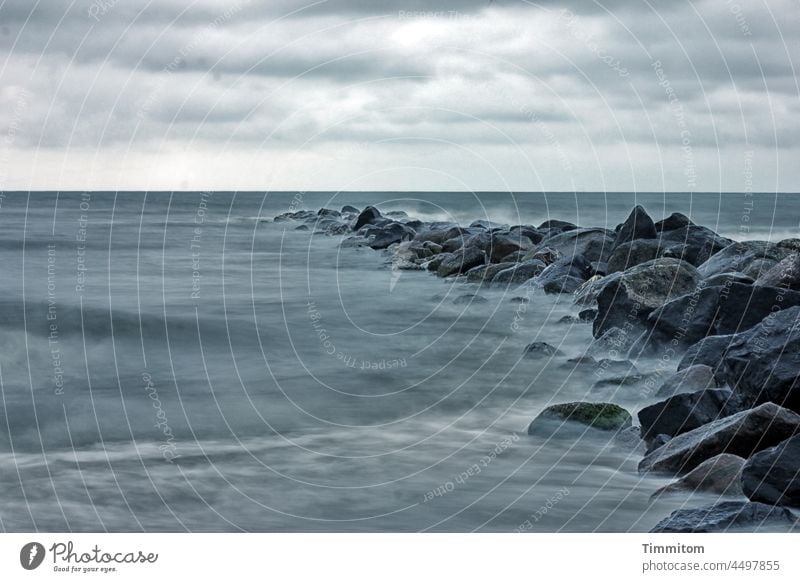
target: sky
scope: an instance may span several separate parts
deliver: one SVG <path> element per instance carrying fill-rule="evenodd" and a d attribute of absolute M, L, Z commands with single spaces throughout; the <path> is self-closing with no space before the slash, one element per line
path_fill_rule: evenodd
<path fill-rule="evenodd" d="M 620 191 L 800 191 L 800 2 L 796 0 L 611 0 L 601 1 L 439 0 L 267 0 L 197 1 L 153 0 L 0 0 L 0 190 L 177 190 Z"/>

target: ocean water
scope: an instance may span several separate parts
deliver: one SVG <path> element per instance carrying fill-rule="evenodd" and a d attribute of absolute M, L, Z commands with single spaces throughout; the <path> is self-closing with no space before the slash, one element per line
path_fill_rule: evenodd
<path fill-rule="evenodd" d="M 546 404 L 578 399 L 614 400 L 633 412 L 653 401 L 635 389 L 592 392 L 593 375 L 563 363 L 583 351 L 591 339 L 590 326 L 558 323 L 561 316 L 577 312 L 570 298 L 532 294 L 526 306 L 513 302 L 517 289 L 478 290 L 486 302 L 453 302 L 476 288 L 420 272 L 392 272 L 385 252 L 339 247 L 340 238 L 293 230 L 296 224 L 264 221 L 290 209 L 377 205 L 383 210 L 402 210 L 419 219 L 537 224 L 551 217 L 611 229 L 639 202 L 657 219 L 676 210 L 732 239 L 799 237 L 800 200 L 793 194 L 730 194 L 276 193 L 6 192 L 0 204 L 0 531 L 645 531 L 674 509 L 717 501 L 710 495 L 648 499 L 668 478 L 637 474 L 638 453 L 625 443 L 589 433 L 551 440 L 526 435 L 527 425 Z M 522 359 L 522 347 L 533 341 L 548 341 L 566 355 L 543 361 Z"/>

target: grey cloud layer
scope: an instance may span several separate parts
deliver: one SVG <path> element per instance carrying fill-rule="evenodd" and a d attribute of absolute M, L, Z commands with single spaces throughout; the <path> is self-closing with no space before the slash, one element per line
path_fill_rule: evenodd
<path fill-rule="evenodd" d="M 146 158 L 156 147 L 173 150 L 222 147 L 255 155 L 262 151 L 275 163 L 273 178 L 288 187 L 304 187 L 282 173 L 280 160 L 301 151 L 311 159 L 328 159 L 331 148 L 354 146 L 364 172 L 373 171 L 393 155 L 418 160 L 434 140 L 448 141 L 493 155 L 498 147 L 522 148 L 531 157 L 556 148 L 560 156 L 583 160 L 587 150 L 624 185 L 633 183 L 630 166 L 649 167 L 649 161 L 625 158 L 625 149 L 663 157 L 672 177 L 686 164 L 686 147 L 696 156 L 734 152 L 716 172 L 738 171 L 742 150 L 761 149 L 765 158 L 788 161 L 800 147 L 800 93 L 796 76 L 800 49 L 800 19 L 795 1 L 739 2 L 732 0 L 708 0 L 657 6 L 647 2 L 389 1 L 344 0 L 313 3 L 290 0 L 236 3 L 108 0 L 80 1 L 68 8 L 53 0 L 32 3 L 15 0 L 0 5 L 0 129 L 16 124 L 13 155 L 44 148 L 79 155 L 82 149 L 98 160 L 119 146 Z M 763 183 L 798 190 L 800 173 L 783 162 Z M 527 176 L 517 163 L 507 167 L 511 183 L 526 184 Z M 469 164 L 447 156 L 448 171 L 470 173 Z M 682 177 L 672 189 L 687 189 Z M 591 173 L 580 179 L 591 185 Z"/>

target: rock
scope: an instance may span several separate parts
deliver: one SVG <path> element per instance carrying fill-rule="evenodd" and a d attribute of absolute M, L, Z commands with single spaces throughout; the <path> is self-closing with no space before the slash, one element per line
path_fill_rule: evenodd
<path fill-rule="evenodd" d="M 678 370 L 681 371 L 689 367 L 697 365 L 703 365 L 712 369 L 718 384 L 724 383 L 719 374 L 723 356 L 734 336 L 732 335 L 722 335 L 718 336 L 709 336 L 689 347 L 678 366 Z"/>
<path fill-rule="evenodd" d="M 679 394 L 703 390 L 716 388 L 717 384 L 714 375 L 714 371 L 710 366 L 702 364 L 697 364 L 678 371 L 665 381 L 659 388 L 655 395 L 658 397 L 670 397 Z"/>
<path fill-rule="evenodd" d="M 523 262 L 524 258 L 528 252 L 520 250 L 521 251 L 516 251 L 504 256 L 500 260 L 500 262 L 509 262 L 516 263 Z"/>
<path fill-rule="evenodd" d="M 639 239 L 655 239 L 657 235 L 656 229 L 653 221 L 642 206 L 637 205 L 618 229 L 613 246 L 615 249 L 621 245 Z"/>
<path fill-rule="evenodd" d="M 800 507 L 800 435 L 796 435 L 782 442 L 776 446 L 762 451 L 752 456 L 746 463 L 742 472 L 741 482 L 744 493 L 750 500 L 776 505 L 784 505 Z"/>
<path fill-rule="evenodd" d="M 668 435 L 661 434 L 655 436 L 647 447 L 644 455 L 648 455 L 654 451 L 668 442 L 672 438 Z"/>
<path fill-rule="evenodd" d="M 608 276 L 596 284 L 603 288 L 597 296 L 598 314 L 594 322 L 593 333 L 596 338 L 612 327 L 631 330 L 643 328 L 651 313 L 671 301 L 694 291 L 701 280 L 696 269 L 684 261 L 667 258 L 661 258 L 638 265 L 618 274 Z"/>
<path fill-rule="evenodd" d="M 541 287 L 547 293 L 574 293 L 588 278 L 592 276 L 593 270 L 589 261 L 581 255 L 575 255 L 570 257 L 565 257 L 546 267 L 536 279 L 536 285 Z"/>
<path fill-rule="evenodd" d="M 357 214 L 355 215 L 361 214 L 359 210 L 353 206 L 349 205 L 346 205 L 341 208 L 340 213 L 343 214 Z"/>
<path fill-rule="evenodd" d="M 777 312 L 772 312 L 758 325 L 731 338 L 722 358 L 722 365 L 718 374 L 741 398 L 744 406 L 753 406 L 768 401 L 800 412 L 800 306 Z"/>
<path fill-rule="evenodd" d="M 378 209 L 372 206 L 368 206 L 357 217 L 353 225 L 353 231 L 357 231 L 366 225 L 373 224 L 382 217 L 382 216 Z"/>
<path fill-rule="evenodd" d="M 614 240 L 613 234 L 606 229 L 594 228 L 585 228 L 563 232 L 544 238 L 538 247 L 553 249 L 566 258 L 578 255 L 584 256 L 589 262 L 596 261 L 606 261 L 611 253 Z"/>
<path fill-rule="evenodd" d="M 598 429 L 608 431 L 618 431 L 631 426 L 631 416 L 625 409 L 615 404 L 607 403 L 574 402 L 552 405 L 548 407 L 529 424 L 528 434 L 536 434 L 542 431 L 551 432 L 561 424 L 567 422 L 572 422 Z"/>
<path fill-rule="evenodd" d="M 423 265 L 427 270 L 432 271 L 438 272 L 439 267 L 444 261 L 452 259 L 454 253 L 442 253 L 435 256 Z"/>
<path fill-rule="evenodd" d="M 734 242 L 718 235 L 709 229 L 701 226 L 691 225 L 662 233 L 661 239 L 663 250 L 660 256 L 680 259 L 684 260 L 695 266 L 700 265 Z M 707 276 L 704 272 L 700 274 Z"/>
<path fill-rule="evenodd" d="M 527 225 L 517 225 L 509 228 L 509 234 L 512 238 L 520 236 L 525 237 L 530 240 L 533 244 L 537 244 L 544 238 L 544 234 L 534 227 Z"/>
<path fill-rule="evenodd" d="M 597 381 L 591 386 L 590 390 L 593 392 L 601 391 L 609 388 L 613 388 L 615 392 L 624 387 L 639 384 L 644 379 L 643 375 L 636 373 L 627 373 L 620 376 L 605 378 Z"/>
<path fill-rule="evenodd" d="M 317 216 L 324 216 L 337 218 L 341 217 L 341 213 L 336 210 L 324 208 L 320 208 L 317 212 Z"/>
<path fill-rule="evenodd" d="M 727 272 L 714 275 L 705 279 L 704 286 L 708 287 L 719 286 L 723 286 L 727 287 L 735 283 L 739 283 L 749 285 L 756 283 L 754 279 L 742 273 L 736 272 Z"/>
<path fill-rule="evenodd" d="M 523 251 L 526 252 L 532 248 L 533 244 L 529 239 L 520 235 L 516 237 L 497 233 L 493 233 L 490 238 L 489 243 L 489 248 L 487 253 L 491 262 L 496 263 L 502 261 L 500 260 L 512 253 Z"/>
<path fill-rule="evenodd" d="M 582 322 L 577 316 L 567 315 L 563 315 L 556 323 L 567 324 L 578 324 Z"/>
<path fill-rule="evenodd" d="M 480 265 L 471 269 L 467 273 L 467 282 L 491 282 L 494 277 L 501 271 L 514 267 L 517 263 L 504 262 L 504 263 Z"/>
<path fill-rule="evenodd" d="M 407 226 L 400 223 L 394 222 L 380 229 L 381 230 L 369 239 L 369 246 L 374 249 L 384 249 L 394 244 L 404 241 L 410 241 L 416 235 L 415 231 Z"/>
<path fill-rule="evenodd" d="M 596 319 L 598 312 L 596 309 L 583 309 L 578 314 L 578 319 L 583 322 L 592 322 Z"/>
<path fill-rule="evenodd" d="M 724 453 L 706 460 L 696 468 L 678 480 L 659 489 L 650 497 L 653 498 L 663 494 L 693 492 L 708 492 L 723 495 L 730 495 L 737 496 L 742 495 L 742 489 L 740 485 L 740 475 L 746 460 L 738 456 Z"/>
<path fill-rule="evenodd" d="M 756 271 L 754 278 L 752 270 L 753 263 L 758 260 L 764 266 L 764 259 L 772 266 L 785 258 L 790 254 L 791 250 L 778 244 L 765 241 L 745 241 L 732 243 L 700 265 L 698 269 L 702 276 L 708 278 L 725 272 L 741 272 L 756 279 L 759 273 Z"/>
<path fill-rule="evenodd" d="M 439 264 L 437 270 L 438 276 L 443 277 L 464 273 L 472 268 L 485 263 L 487 258 L 484 251 L 472 247 L 468 247 L 453 253 L 442 260 Z"/>
<path fill-rule="evenodd" d="M 694 509 L 680 509 L 675 511 L 659 523 L 652 529 L 650 533 L 706 533 L 740 529 L 755 530 L 789 529 L 797 522 L 791 512 L 784 508 L 771 506 L 760 503 L 740 501 L 726 501 L 712 506 Z"/>
<path fill-rule="evenodd" d="M 539 274 L 545 269 L 545 265 L 541 261 L 535 260 L 531 260 L 523 263 L 516 264 L 497 273 L 491 280 L 492 284 L 516 284 L 523 283 Z"/>
<path fill-rule="evenodd" d="M 736 411 L 731 401 L 732 391 L 728 389 L 709 389 L 695 392 L 678 394 L 667 399 L 644 408 L 639 411 L 638 416 L 641 426 L 642 438 L 648 442 L 657 435 L 664 434 L 673 437 L 690 431 L 721 418 L 728 416 Z"/>
<path fill-rule="evenodd" d="M 310 226 L 303 224 L 298 226 L 293 230 L 298 231 L 308 231 Z"/>
<path fill-rule="evenodd" d="M 643 458 L 639 464 L 639 472 L 659 471 L 682 474 L 690 471 L 706 460 L 721 453 L 730 453 L 746 458 L 757 452 L 775 445 L 795 434 L 800 427 L 800 415 L 770 402 L 715 421 L 675 437 L 663 446 Z"/>
<path fill-rule="evenodd" d="M 553 230 L 564 231 L 573 230 L 578 228 L 575 224 L 561 220 L 551 219 L 544 222 L 538 226 L 538 230 Z"/>
<path fill-rule="evenodd" d="M 524 261 L 534 259 L 540 260 L 548 266 L 563 258 L 560 252 L 549 247 L 542 247 L 540 246 L 526 253 L 522 260 Z"/>
<path fill-rule="evenodd" d="M 637 239 L 620 245 L 615 247 L 608 260 L 606 270 L 606 274 L 623 271 L 629 268 L 658 258 L 661 247 L 660 241 L 656 239 Z"/>
<path fill-rule="evenodd" d="M 800 290 L 800 254 L 793 253 L 782 260 L 766 272 L 757 278 L 755 284 L 761 286 L 789 288 L 787 289 Z"/>
<path fill-rule="evenodd" d="M 529 298 L 525 297 L 512 297 L 510 300 L 511 303 L 516 304 L 527 304 L 530 302 Z"/>
<path fill-rule="evenodd" d="M 710 335 L 726 335 L 750 329 L 772 313 L 795 306 L 800 305 L 800 292 L 777 288 L 746 285 L 734 283 L 727 287 L 699 287 L 695 293 L 682 296 L 653 311 L 647 319 L 647 324 L 652 330 L 651 342 L 656 344 L 673 342 L 676 347 L 685 348 Z"/>
<path fill-rule="evenodd" d="M 655 230 L 660 233 L 686 227 L 694 224 L 686 215 L 679 213 L 672 213 L 670 216 L 655 223 Z"/>
<path fill-rule="evenodd" d="M 524 347 L 524 356 L 528 358 L 532 357 L 539 358 L 545 357 L 550 358 L 557 355 L 562 355 L 562 352 L 557 348 L 545 342 L 534 342 Z"/>
<path fill-rule="evenodd" d="M 453 304 L 457 305 L 472 304 L 479 304 L 486 303 L 489 301 L 485 297 L 478 295 L 470 294 L 466 294 L 458 297 L 453 300 Z"/>
<path fill-rule="evenodd" d="M 447 241 L 455 238 L 459 240 L 459 247 L 463 242 L 463 238 L 468 234 L 466 230 L 456 225 L 452 225 L 448 223 L 442 223 L 438 224 L 434 223 L 426 229 L 419 230 L 415 236 L 414 240 L 421 242 L 431 242 L 441 246 Z"/>
<path fill-rule="evenodd" d="M 505 225 L 487 220 L 481 219 L 472 222 L 469 226 L 471 228 L 481 228 L 485 230 L 491 231 L 497 229 L 503 229 L 508 227 Z"/>

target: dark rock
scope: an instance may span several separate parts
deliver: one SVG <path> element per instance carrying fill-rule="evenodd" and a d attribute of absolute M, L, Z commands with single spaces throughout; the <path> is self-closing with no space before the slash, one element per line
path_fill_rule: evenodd
<path fill-rule="evenodd" d="M 425 268 L 430 271 L 438 272 L 439 267 L 443 262 L 447 260 L 451 260 L 454 255 L 453 253 L 441 253 L 441 254 L 434 256 L 431 260 L 424 264 Z"/>
<path fill-rule="evenodd" d="M 653 221 L 641 205 L 636 205 L 628 217 L 622 224 L 619 229 L 613 246 L 615 249 L 621 245 L 639 239 L 655 239 L 657 235 L 656 229 Z"/>
<path fill-rule="evenodd" d="M 551 219 L 546 221 L 539 225 L 538 230 L 557 230 L 562 231 L 573 230 L 578 228 L 575 224 L 568 222 L 560 220 L 555 219 Z"/>
<path fill-rule="evenodd" d="M 565 324 L 577 324 L 582 323 L 580 319 L 578 317 L 571 315 L 565 315 L 560 318 L 559 317 L 558 323 Z"/>
<path fill-rule="evenodd" d="M 349 205 L 346 205 L 341 208 L 340 213 L 343 214 L 359 214 L 360 212 L 358 209 L 353 206 Z"/>
<path fill-rule="evenodd" d="M 625 409 L 615 404 L 606 403 L 572 402 L 552 405 L 547 408 L 530 423 L 527 434 L 538 434 L 542 432 L 554 432 L 565 422 L 575 423 L 606 431 L 618 431 L 631 426 L 631 416 Z"/>
<path fill-rule="evenodd" d="M 672 437 L 688 432 L 713 421 L 730 415 L 734 411 L 731 401 L 732 391 L 728 389 L 709 389 L 695 392 L 678 394 L 658 403 L 645 407 L 639 411 L 638 416 L 641 425 L 642 437 L 646 442 L 660 434 L 665 434 Z"/>
<path fill-rule="evenodd" d="M 704 286 L 708 287 L 719 286 L 723 286 L 727 287 L 735 283 L 739 283 L 749 285 L 756 283 L 754 279 L 742 273 L 736 272 L 727 272 L 714 275 L 705 279 Z"/>
<path fill-rule="evenodd" d="M 353 225 L 353 230 L 357 231 L 366 225 L 373 224 L 382 217 L 382 216 L 378 209 L 372 206 L 368 206 L 357 217 Z"/>
<path fill-rule="evenodd" d="M 645 323 L 653 310 L 663 306 L 672 300 L 694 291 L 700 281 L 700 277 L 696 269 L 684 261 L 667 258 L 660 258 L 631 268 L 619 274 L 606 277 L 608 281 L 597 296 L 598 306 L 598 315 L 594 322 L 593 334 L 598 337 L 613 326 L 624 330 L 643 329 Z M 597 285 L 604 284 L 602 280 Z"/>
<path fill-rule="evenodd" d="M 737 334 L 732 338 L 723 355 L 720 375 L 742 399 L 744 405 L 751 406 L 766 402 L 773 402 L 796 411 L 800 411 L 800 307 L 794 307 L 782 311 L 770 313 L 760 324 L 745 332 Z"/>
<path fill-rule="evenodd" d="M 585 322 L 591 322 L 595 320 L 597 316 L 598 312 L 596 309 L 583 309 L 578 314 L 578 320 Z"/>
<path fill-rule="evenodd" d="M 510 300 L 511 303 L 518 304 L 527 304 L 531 301 L 526 297 L 512 297 Z"/>
<path fill-rule="evenodd" d="M 414 241 L 424 242 L 428 241 L 441 246 L 447 241 L 455 238 L 459 240 L 459 246 L 463 243 L 463 239 L 467 235 L 467 231 L 459 226 L 443 223 L 438 226 L 434 224 L 425 229 L 418 231 L 415 237 Z"/>
<path fill-rule="evenodd" d="M 661 434 L 654 437 L 646 448 L 645 455 L 648 455 L 654 451 L 668 442 L 671 438 L 669 435 Z"/>
<path fill-rule="evenodd" d="M 517 225 L 509 228 L 509 234 L 513 237 L 523 236 L 529 239 L 533 244 L 537 244 L 544 238 L 544 234 L 534 227 L 526 225 Z"/>
<path fill-rule="evenodd" d="M 318 216 L 324 216 L 337 218 L 341 217 L 341 213 L 336 210 L 324 208 L 320 208 L 317 213 Z"/>
<path fill-rule="evenodd" d="M 500 260 L 500 262 L 505 263 L 509 262 L 516 263 L 523 262 L 526 255 L 527 255 L 527 251 L 519 250 L 521 251 L 516 251 L 504 256 Z"/>
<path fill-rule="evenodd" d="M 800 254 L 793 253 L 782 260 L 758 278 L 755 284 L 760 286 L 779 287 L 795 290 L 800 290 Z"/>
<path fill-rule="evenodd" d="M 298 231 L 308 231 L 310 226 L 303 224 L 298 226 L 293 230 Z"/>
<path fill-rule="evenodd" d="M 695 266 L 700 265 L 734 242 L 718 235 L 709 229 L 701 226 L 690 225 L 663 233 L 661 238 L 663 250 L 660 256 L 682 259 Z M 702 272 L 703 277 L 708 275 Z"/>
<path fill-rule="evenodd" d="M 454 252 L 438 264 L 437 273 L 440 277 L 445 277 L 466 272 L 476 266 L 486 263 L 486 255 L 484 251 L 474 248 L 467 248 Z"/>
<path fill-rule="evenodd" d="M 682 474 L 690 471 L 706 460 L 721 453 L 730 453 L 746 458 L 759 451 L 771 447 L 792 436 L 800 429 L 800 415 L 771 403 L 765 403 L 753 409 L 743 411 L 715 421 L 675 437 L 663 446 L 643 458 L 639 465 L 640 472 L 658 471 Z"/>
<path fill-rule="evenodd" d="M 522 261 L 534 259 L 540 260 L 548 266 L 563 258 L 560 252 L 547 246 L 542 247 L 540 246 L 531 251 L 528 251 Z"/>
<path fill-rule="evenodd" d="M 517 284 L 522 283 L 538 275 L 545 269 L 545 265 L 541 261 L 535 260 L 531 260 L 523 263 L 516 264 L 497 273 L 491 280 L 493 284 Z"/>
<path fill-rule="evenodd" d="M 472 222 L 469 226 L 471 228 L 481 228 L 490 231 L 497 229 L 503 229 L 508 227 L 505 225 L 487 220 L 481 219 Z"/>
<path fill-rule="evenodd" d="M 545 342 L 534 342 L 524 347 L 524 353 L 525 357 L 543 358 L 542 357 L 550 358 L 557 355 L 562 355 L 562 352 L 557 348 Z"/>
<path fill-rule="evenodd" d="M 682 296 L 653 311 L 648 317 L 647 324 L 653 330 L 651 341 L 657 343 L 672 343 L 678 347 L 685 348 L 710 335 L 726 335 L 750 329 L 775 311 L 800 305 L 800 292 L 783 289 L 746 285 L 734 283 L 728 287 L 699 287 L 695 293 Z"/>
<path fill-rule="evenodd" d="M 695 224 L 685 215 L 680 213 L 672 213 L 670 216 L 655 223 L 655 230 L 660 233 L 662 232 L 671 231 Z"/>
<path fill-rule="evenodd" d="M 504 262 L 504 263 L 480 265 L 471 269 L 467 273 L 467 280 L 470 282 L 491 282 L 494 277 L 501 271 L 514 267 L 517 263 Z"/>
<path fill-rule="evenodd" d="M 725 495 L 739 496 L 743 494 L 740 484 L 740 476 L 746 460 L 736 455 L 726 454 L 721 454 L 705 461 L 693 470 L 678 480 L 659 489 L 653 494 L 652 498 L 671 493 L 702 492 L 707 492 Z"/>
<path fill-rule="evenodd" d="M 637 239 L 620 245 L 615 247 L 608 260 L 605 274 L 609 274 L 625 270 L 629 268 L 658 258 L 661 245 L 660 241 L 656 239 Z"/>
<path fill-rule="evenodd" d="M 761 273 L 757 271 L 753 272 L 753 266 L 757 260 L 760 264 L 760 268 L 772 266 L 785 258 L 790 254 L 791 250 L 778 244 L 765 241 L 745 241 L 732 243 L 700 265 L 698 269 L 703 277 L 708 278 L 725 272 L 741 272 L 755 279 Z"/>
<path fill-rule="evenodd" d="M 569 257 L 565 257 L 546 267 L 536 279 L 536 284 L 541 287 L 547 293 L 574 293 L 591 275 L 593 270 L 589 261 L 583 255 L 576 255 Z"/>
<path fill-rule="evenodd" d="M 420 220 L 415 219 L 413 220 L 408 220 L 402 221 L 405 225 L 415 230 L 415 232 L 425 227 L 425 223 Z"/>
<path fill-rule="evenodd" d="M 548 247 L 560 253 L 562 257 L 571 257 L 577 255 L 583 255 L 589 262 L 598 261 L 606 261 L 611 253 L 615 235 L 606 229 L 594 228 L 585 229 L 577 229 L 559 233 L 541 240 L 540 247 Z"/>
<path fill-rule="evenodd" d="M 760 503 L 740 501 L 727 501 L 712 506 L 694 509 L 681 509 L 674 511 L 671 515 L 660 522 L 652 529 L 650 533 L 702 533 L 721 532 L 729 530 L 760 530 L 789 529 L 797 522 L 791 512 L 784 508 L 771 506 Z"/>
<path fill-rule="evenodd" d="M 384 249 L 394 244 L 405 241 L 410 241 L 416 234 L 414 230 L 403 224 L 395 222 L 384 227 L 370 239 L 369 246 L 374 249 Z"/>
<path fill-rule="evenodd" d="M 742 472 L 741 483 L 745 495 L 752 500 L 777 505 L 800 506 L 800 434 L 781 442 L 776 446 L 762 451 L 752 456 L 746 463 Z"/>
<path fill-rule="evenodd" d="M 660 387 L 655 395 L 658 397 L 670 397 L 678 394 L 687 393 L 716 388 L 717 385 L 714 374 L 714 369 L 707 365 L 701 364 L 697 364 L 678 371 L 666 380 Z"/>
<path fill-rule="evenodd" d="M 453 300 L 453 303 L 457 305 L 472 304 L 479 304 L 486 303 L 489 301 L 485 297 L 478 295 L 469 294 L 465 294 L 458 297 Z"/>

